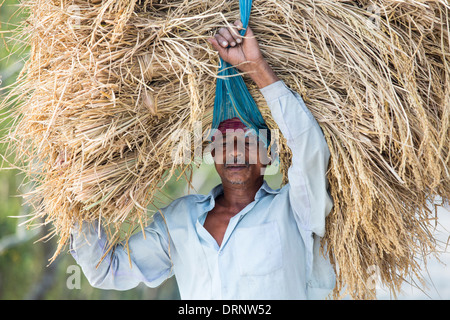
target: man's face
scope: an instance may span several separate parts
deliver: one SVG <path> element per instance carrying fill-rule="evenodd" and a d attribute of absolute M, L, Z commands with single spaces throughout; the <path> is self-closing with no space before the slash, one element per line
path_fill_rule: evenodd
<path fill-rule="evenodd" d="M 242 129 L 228 130 L 224 134 L 215 136 L 213 144 L 213 149 L 211 153 L 214 159 L 216 169 L 223 182 L 231 184 L 242 185 L 256 183 L 264 175 L 264 171 L 268 162 L 267 151 L 263 144 L 259 142 L 256 136 L 251 134 L 247 137 Z"/>

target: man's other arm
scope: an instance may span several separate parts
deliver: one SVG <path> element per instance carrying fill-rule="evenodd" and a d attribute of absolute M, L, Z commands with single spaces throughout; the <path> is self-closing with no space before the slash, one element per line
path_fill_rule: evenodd
<path fill-rule="evenodd" d="M 165 280 L 172 275 L 172 264 L 168 252 L 168 237 L 162 217 L 157 212 L 151 225 L 144 229 L 145 236 L 141 231 L 130 237 L 127 245 L 119 244 L 106 253 L 109 247 L 105 233 L 101 227 L 99 238 L 98 231 L 98 223 L 83 223 L 81 227 L 77 224 L 72 230 L 70 252 L 81 267 L 90 284 L 94 287 L 104 289 L 127 290 L 135 287 L 142 282 L 151 287 L 157 287 Z M 103 256 L 103 261 L 98 265 Z"/>

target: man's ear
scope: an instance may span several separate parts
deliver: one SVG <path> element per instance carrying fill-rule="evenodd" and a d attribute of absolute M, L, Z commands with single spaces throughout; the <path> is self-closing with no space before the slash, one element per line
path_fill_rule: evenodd
<path fill-rule="evenodd" d="M 265 163 L 268 163 L 262 170 L 266 176 L 271 175 L 276 175 L 278 172 L 279 174 L 280 162 L 278 150 L 274 148 L 274 144 L 272 144 L 267 151 L 267 162 Z"/>
<path fill-rule="evenodd" d="M 211 165 L 215 163 L 213 154 L 214 152 L 214 148 L 211 147 L 211 143 L 210 143 L 204 148 L 203 153 L 203 157 L 202 159 L 205 164 Z"/>
<path fill-rule="evenodd" d="M 259 142 L 258 146 L 260 149 L 259 153 L 260 155 L 260 160 L 262 164 L 267 165 L 271 165 L 273 159 L 272 158 L 272 152 L 270 144 L 267 149 L 266 146 L 263 146 L 262 143 L 263 142 Z"/>
<path fill-rule="evenodd" d="M 268 152 L 264 153 L 264 161 L 263 163 L 267 166 L 272 164 L 271 151 L 269 150 L 265 150 Z"/>

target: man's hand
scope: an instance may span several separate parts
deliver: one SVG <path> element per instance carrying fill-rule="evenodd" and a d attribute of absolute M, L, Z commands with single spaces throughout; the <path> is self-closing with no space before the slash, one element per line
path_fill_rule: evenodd
<path fill-rule="evenodd" d="M 258 86 L 260 89 L 270 84 L 279 80 L 265 60 L 262 55 L 257 41 L 250 27 L 248 27 L 243 38 L 239 33 L 242 28 L 242 22 L 238 19 L 230 28 L 222 27 L 214 37 L 209 39 L 209 41 L 218 52 L 221 58 L 243 72 L 249 75 Z"/>

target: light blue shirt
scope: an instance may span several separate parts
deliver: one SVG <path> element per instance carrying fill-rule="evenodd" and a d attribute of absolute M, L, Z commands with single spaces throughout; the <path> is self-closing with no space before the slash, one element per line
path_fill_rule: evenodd
<path fill-rule="evenodd" d="M 230 220 L 220 247 L 203 226 L 207 213 L 215 207 L 215 199 L 223 190 L 222 185 L 215 186 L 208 195 L 188 195 L 177 199 L 154 215 L 154 220 L 148 227 L 132 236 L 128 241 L 129 257 L 125 246 L 120 245 L 96 267 L 107 246 L 105 234 L 101 231 L 99 238 L 97 225 L 85 223 L 80 227 L 73 227 L 71 243 L 71 252 L 92 286 L 107 289 L 128 290 L 142 282 L 151 287 L 158 286 L 169 277 L 175 275 L 182 299 L 323 299 L 330 293 L 335 284 L 335 275 L 330 263 L 320 252 L 320 239 L 325 233 L 325 218 L 332 208 L 332 202 L 327 190 L 326 172 L 330 154 L 321 129 L 299 95 L 287 88 L 282 80 L 260 89 L 292 153 L 292 164 L 288 171 L 289 183 L 275 191 L 265 182 L 255 196 L 254 200 Z"/>

